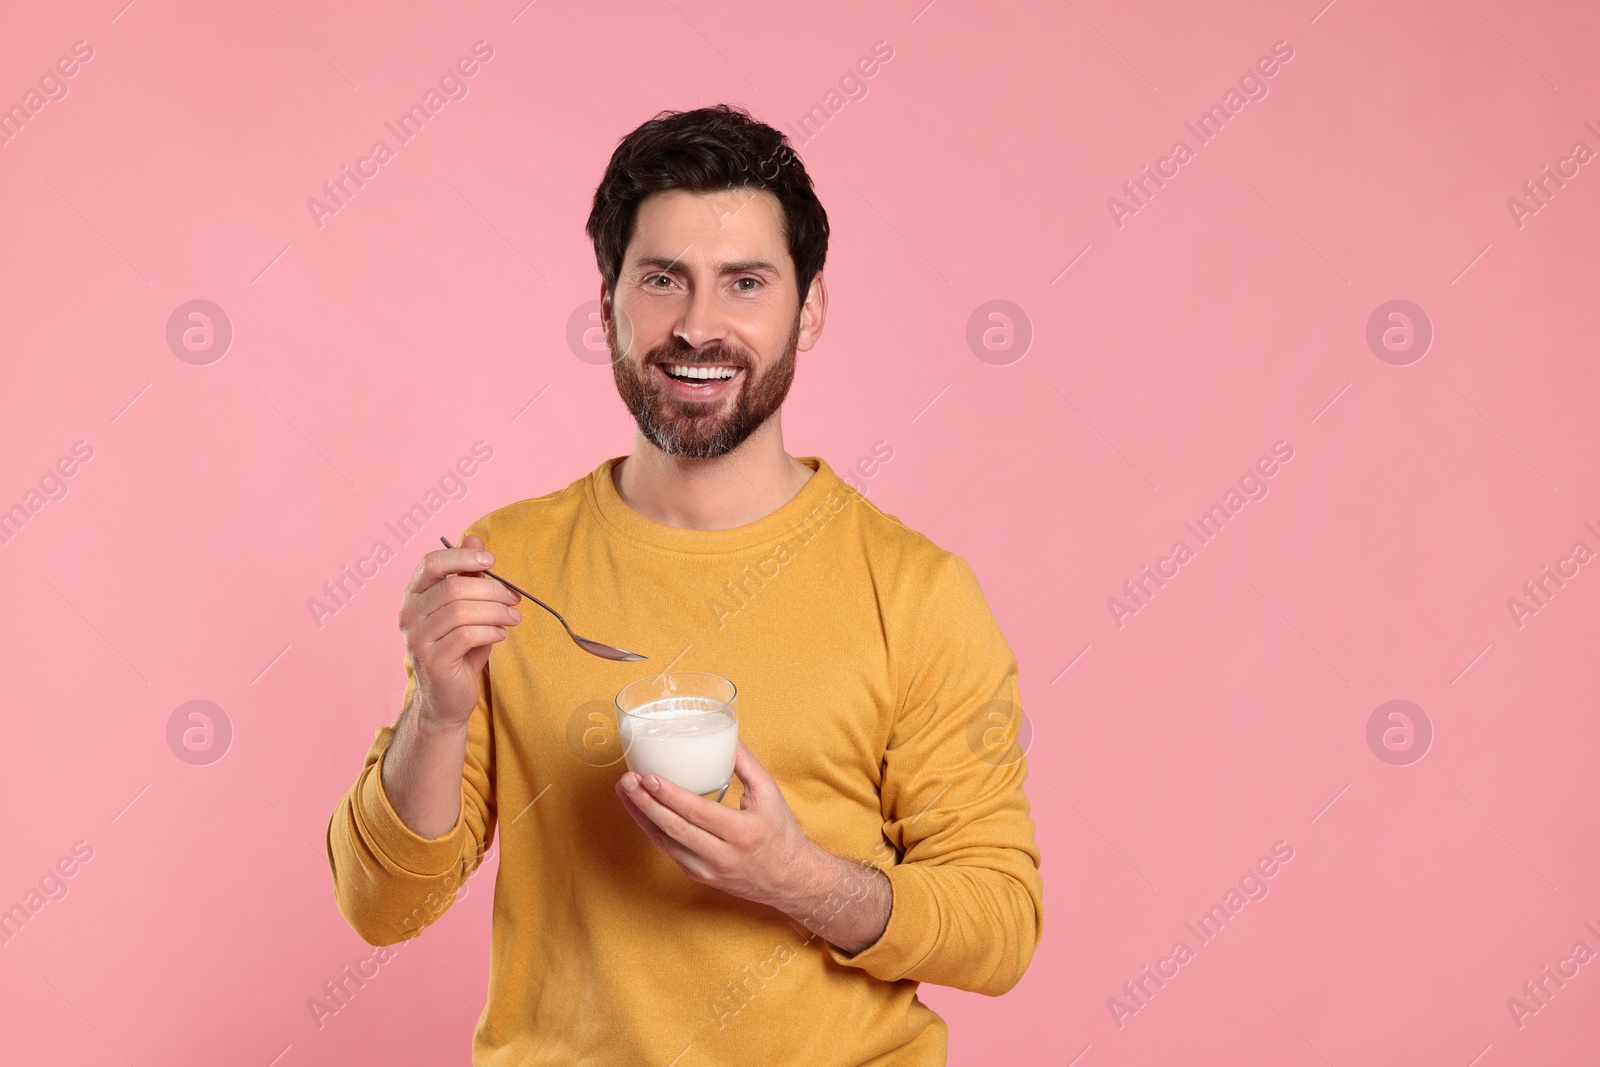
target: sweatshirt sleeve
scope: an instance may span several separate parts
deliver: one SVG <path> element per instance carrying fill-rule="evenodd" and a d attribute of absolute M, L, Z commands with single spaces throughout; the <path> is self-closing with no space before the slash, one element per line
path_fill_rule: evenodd
<path fill-rule="evenodd" d="M 911 979 L 997 996 L 1013 988 L 1026 970 L 1042 933 L 1042 883 L 1029 802 L 1023 790 L 1027 764 L 1017 737 L 1022 719 L 1016 660 L 989 610 L 970 567 L 960 557 L 945 552 L 926 596 L 915 605 L 913 617 L 889 620 L 891 639 L 913 673 L 883 757 L 881 796 L 885 837 L 895 850 L 880 867 L 889 880 L 893 899 L 886 929 L 876 942 L 853 956 L 826 942 L 833 960 L 887 981 Z"/>
<path fill-rule="evenodd" d="M 370 945 L 389 945 L 418 935 L 454 902 L 457 890 L 476 869 L 492 843 L 495 825 L 490 724 L 491 702 L 487 663 L 479 678 L 480 696 L 469 720 L 459 817 L 454 827 L 439 838 L 425 839 L 406 826 L 393 809 L 382 785 L 382 761 L 395 732 L 394 726 L 381 726 L 352 787 L 338 802 L 326 831 L 327 849 L 338 906 L 351 927 Z M 416 689 L 415 668 L 408 653 L 405 658 L 406 684 L 402 707 L 408 707 Z"/>

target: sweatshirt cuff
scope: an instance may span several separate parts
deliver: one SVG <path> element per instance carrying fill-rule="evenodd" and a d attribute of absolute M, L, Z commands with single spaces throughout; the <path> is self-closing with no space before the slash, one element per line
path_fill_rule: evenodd
<path fill-rule="evenodd" d="M 835 963 L 858 968 L 883 981 L 898 981 L 918 967 L 932 950 L 937 940 L 941 924 L 938 902 L 927 882 L 928 873 L 914 863 L 902 863 L 881 869 L 890 882 L 892 896 L 890 916 L 885 929 L 876 942 L 854 955 L 847 954 L 830 942 L 824 942 Z"/>
<path fill-rule="evenodd" d="M 358 818 L 364 835 L 375 850 L 401 871 L 422 877 L 439 877 L 453 870 L 461 852 L 459 841 L 465 815 L 465 803 L 453 828 L 436 839 L 423 838 L 408 827 L 394 810 L 382 786 L 382 768 L 387 746 L 374 764 L 367 769 L 357 791 Z"/>

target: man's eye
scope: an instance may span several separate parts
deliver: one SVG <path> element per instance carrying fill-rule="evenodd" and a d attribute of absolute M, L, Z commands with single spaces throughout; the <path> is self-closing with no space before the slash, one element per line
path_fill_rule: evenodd
<path fill-rule="evenodd" d="M 647 287 L 661 287 L 652 285 L 652 283 L 658 280 L 664 280 L 670 283 L 671 279 L 666 275 L 662 274 L 659 274 L 648 277 L 645 281 Z"/>
<path fill-rule="evenodd" d="M 735 284 L 738 285 L 744 282 L 749 282 L 753 283 L 753 287 L 760 286 L 760 280 L 752 277 L 746 277 L 737 280 Z M 745 292 L 752 291 L 752 289 L 744 289 Z"/>

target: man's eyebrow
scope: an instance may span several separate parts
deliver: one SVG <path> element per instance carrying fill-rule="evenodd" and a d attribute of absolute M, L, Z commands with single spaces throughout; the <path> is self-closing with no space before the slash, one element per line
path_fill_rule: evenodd
<path fill-rule="evenodd" d="M 780 273 L 777 267 L 768 261 L 757 259 L 749 259 L 722 263 L 718 269 L 718 273 L 723 275 L 748 272 L 767 273 L 775 276 Z M 682 259 L 657 256 L 647 256 L 635 261 L 635 268 L 649 268 L 665 270 L 678 270 Z"/>

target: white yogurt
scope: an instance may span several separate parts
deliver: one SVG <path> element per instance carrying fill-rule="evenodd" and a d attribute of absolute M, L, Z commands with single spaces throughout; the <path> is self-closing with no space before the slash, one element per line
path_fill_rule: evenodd
<path fill-rule="evenodd" d="M 654 773 L 697 794 L 716 793 L 731 780 L 737 745 L 737 722 L 721 702 L 706 697 L 676 696 L 649 702 L 621 716 L 620 731 L 628 768 L 641 775 Z"/>

